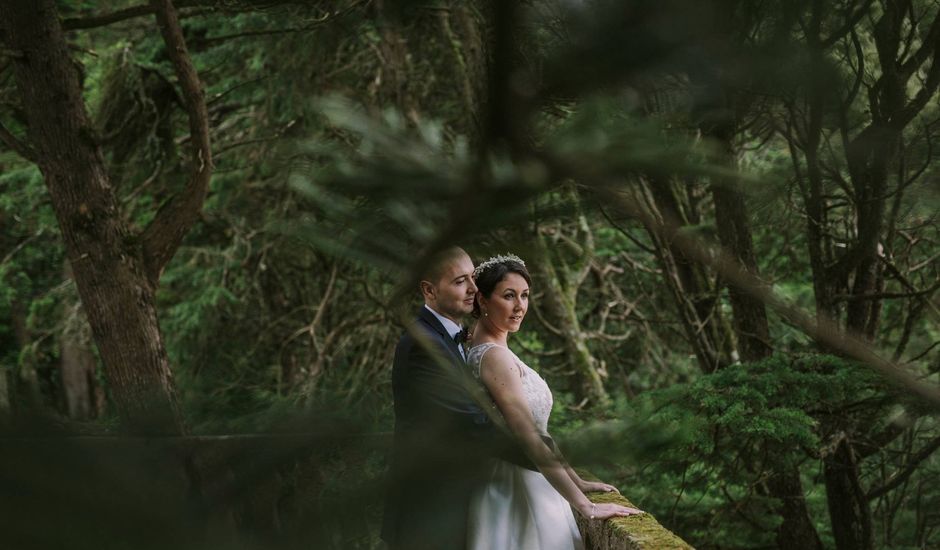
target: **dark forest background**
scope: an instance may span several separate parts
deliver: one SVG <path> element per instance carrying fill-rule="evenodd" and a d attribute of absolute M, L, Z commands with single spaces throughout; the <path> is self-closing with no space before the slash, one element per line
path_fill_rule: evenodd
<path fill-rule="evenodd" d="M 551 427 L 573 462 L 617 484 L 630 499 L 697 548 L 940 548 L 940 339 L 938 218 L 940 5 L 920 0 L 621 1 L 155 0 L 150 1 L 0 0 L 0 482 L 0 547 L 26 548 L 190 545 L 194 547 L 373 547 L 376 543 L 391 412 L 390 368 L 396 340 L 418 304 L 414 274 L 434 251 L 456 241 L 477 261 L 508 250 L 524 257 L 534 274 L 532 307 L 511 346 L 548 380 L 556 395 Z"/>

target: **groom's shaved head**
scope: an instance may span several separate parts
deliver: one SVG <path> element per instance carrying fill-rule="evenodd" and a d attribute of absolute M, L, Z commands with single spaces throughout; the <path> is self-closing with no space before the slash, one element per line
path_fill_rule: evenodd
<path fill-rule="evenodd" d="M 425 262 L 420 271 L 420 280 L 436 283 L 441 277 L 444 271 L 453 261 L 465 257 L 469 258 L 469 255 L 461 248 L 457 246 L 451 246 L 440 251 L 434 254 Z"/>
<path fill-rule="evenodd" d="M 476 287 L 472 277 L 474 266 L 470 257 L 464 250 L 458 247 L 449 247 L 436 253 L 432 254 L 421 271 L 421 279 L 419 286 L 426 305 L 435 312 L 459 324 L 460 319 L 472 311 L 476 292 Z"/>

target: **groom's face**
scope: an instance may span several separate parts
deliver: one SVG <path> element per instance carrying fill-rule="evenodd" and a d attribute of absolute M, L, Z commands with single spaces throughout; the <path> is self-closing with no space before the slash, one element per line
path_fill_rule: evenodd
<path fill-rule="evenodd" d="M 463 252 L 444 261 L 437 271 L 437 281 L 422 281 L 421 287 L 426 303 L 438 313 L 458 323 L 462 317 L 466 316 L 472 311 L 474 300 L 477 290 L 472 278 L 474 266 L 470 258 Z"/>

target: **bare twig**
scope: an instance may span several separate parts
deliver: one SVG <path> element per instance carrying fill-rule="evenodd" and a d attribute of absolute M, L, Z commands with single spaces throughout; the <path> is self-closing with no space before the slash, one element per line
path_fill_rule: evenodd
<path fill-rule="evenodd" d="M 19 243 L 8 253 L 4 257 L 0 262 L 0 267 L 8 262 L 23 248 L 31 242 L 43 235 L 45 229 L 40 228 L 37 232 L 31 235 Z"/>
<path fill-rule="evenodd" d="M 892 299 L 918 297 L 928 295 L 936 291 L 940 286 L 940 281 L 936 281 L 930 288 L 903 293 L 893 292 L 887 292 L 860 294 L 851 295 L 841 294 L 833 296 L 833 299 L 837 301 L 854 301 L 873 300 Z"/>
<path fill-rule="evenodd" d="M 0 140 L 12 150 L 28 161 L 36 162 L 36 155 L 31 146 L 21 141 L 15 136 L 0 122 Z"/>

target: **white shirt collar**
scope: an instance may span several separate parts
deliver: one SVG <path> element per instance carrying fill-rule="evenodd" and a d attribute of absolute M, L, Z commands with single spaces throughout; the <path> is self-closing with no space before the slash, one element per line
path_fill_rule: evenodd
<path fill-rule="evenodd" d="M 463 329 L 453 321 L 441 315 L 429 306 L 426 303 L 424 307 L 428 309 L 441 323 L 452 339 L 453 337 Z"/>

